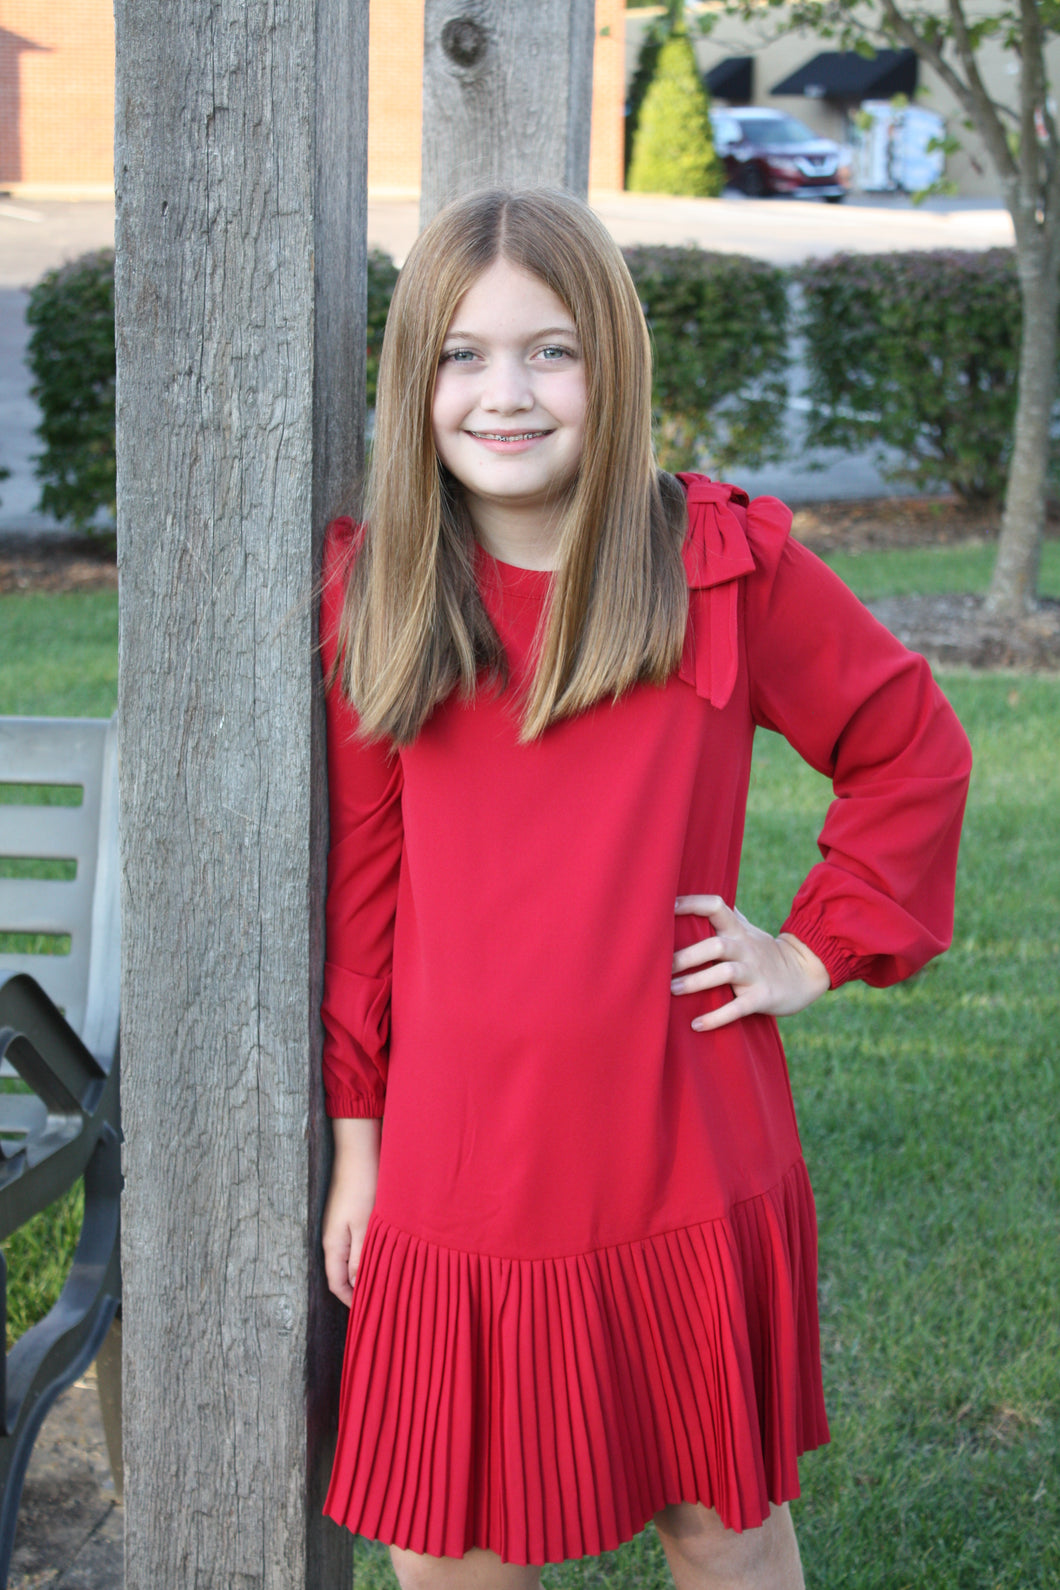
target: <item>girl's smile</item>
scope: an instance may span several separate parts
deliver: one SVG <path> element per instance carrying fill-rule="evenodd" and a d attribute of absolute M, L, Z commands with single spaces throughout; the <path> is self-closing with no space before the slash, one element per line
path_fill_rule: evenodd
<path fill-rule="evenodd" d="M 552 567 L 558 518 L 556 511 L 577 477 L 583 445 L 586 403 L 585 373 L 580 342 L 570 311 L 545 283 L 500 257 L 478 279 L 459 302 L 443 345 L 432 405 L 433 438 L 439 458 L 461 484 L 477 536 L 487 550 L 506 561 L 533 567 Z"/>
<path fill-rule="evenodd" d="M 550 433 L 546 431 L 514 432 L 472 432 L 467 433 L 496 451 L 507 452 L 523 450 Z"/>

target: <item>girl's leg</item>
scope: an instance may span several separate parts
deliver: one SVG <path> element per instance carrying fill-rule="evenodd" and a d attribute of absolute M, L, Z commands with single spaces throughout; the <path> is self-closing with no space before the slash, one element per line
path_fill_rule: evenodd
<path fill-rule="evenodd" d="M 540 1567 L 505 1564 L 495 1553 L 481 1549 L 472 1549 L 460 1558 L 434 1557 L 391 1546 L 389 1550 L 394 1570 L 402 1590 L 539 1590 Z"/>
<path fill-rule="evenodd" d="M 677 1590 L 805 1590 L 798 1548 L 788 1506 L 772 1507 L 770 1516 L 760 1528 L 736 1532 L 725 1528 L 715 1512 L 700 1504 L 683 1503 L 670 1506 L 655 1515 L 655 1522 Z"/>

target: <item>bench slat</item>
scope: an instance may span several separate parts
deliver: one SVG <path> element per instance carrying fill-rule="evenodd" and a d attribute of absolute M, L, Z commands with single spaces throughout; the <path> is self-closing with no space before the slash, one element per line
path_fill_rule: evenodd
<path fill-rule="evenodd" d="M 98 808 L 42 806 L 4 806 L 0 807 L 0 856 L 31 857 L 90 859 L 94 863 L 98 846 Z"/>
<path fill-rule="evenodd" d="M 47 1113 L 43 1102 L 34 1094 L 0 1093 L 0 1132 L 12 1136 L 39 1131 L 46 1121 Z"/>
<path fill-rule="evenodd" d="M 72 880 L 8 879 L 0 878 L 0 932 L 57 934 L 70 933 L 75 922 L 80 929 L 91 906 L 91 884 L 76 878 Z"/>
<path fill-rule="evenodd" d="M 106 720 L 80 719 L 35 719 L 5 718 L 0 721 L 0 782 L 19 782 L 98 785 L 103 744 L 108 725 Z"/>

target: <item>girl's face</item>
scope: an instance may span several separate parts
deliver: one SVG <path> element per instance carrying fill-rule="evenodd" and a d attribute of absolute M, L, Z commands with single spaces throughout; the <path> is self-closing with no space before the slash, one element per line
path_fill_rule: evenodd
<path fill-rule="evenodd" d="M 585 368 L 571 312 L 542 281 L 499 257 L 472 285 L 457 306 L 445 339 L 433 395 L 433 438 L 439 458 L 461 484 L 478 539 L 493 555 L 532 566 L 549 567 L 558 521 L 557 509 L 576 478 L 582 454 L 586 408 Z"/>

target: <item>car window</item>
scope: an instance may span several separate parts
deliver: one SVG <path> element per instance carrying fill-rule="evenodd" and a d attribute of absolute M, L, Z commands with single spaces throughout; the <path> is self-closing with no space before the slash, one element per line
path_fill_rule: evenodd
<path fill-rule="evenodd" d="M 730 145 L 741 141 L 742 135 L 740 123 L 733 116 L 719 112 L 715 112 L 711 115 L 715 145 Z"/>
<path fill-rule="evenodd" d="M 739 122 L 748 141 L 757 146 L 796 145 L 818 140 L 818 136 L 802 123 L 793 117 L 778 115 L 778 116 L 747 118 Z"/>

